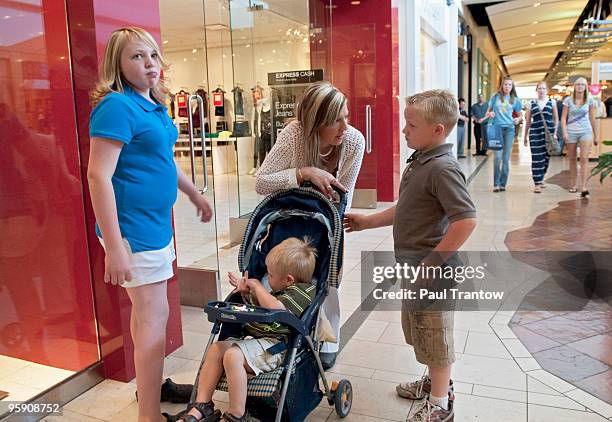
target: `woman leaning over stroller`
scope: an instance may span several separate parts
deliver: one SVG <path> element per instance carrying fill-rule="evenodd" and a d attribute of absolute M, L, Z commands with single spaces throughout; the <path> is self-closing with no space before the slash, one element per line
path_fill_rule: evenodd
<path fill-rule="evenodd" d="M 525 138 L 524 143 L 526 147 L 529 143 L 532 157 L 532 175 L 535 187 L 534 188 L 534 193 L 540 193 L 544 185 L 543 179 L 548 168 L 550 156 L 547 151 L 545 138 L 547 130 L 556 141 L 557 137 L 557 128 L 558 118 L 556 105 L 554 101 L 547 99 L 547 84 L 543 81 L 536 86 L 537 100 L 533 100 L 527 109 L 526 116 Z"/>
<path fill-rule="evenodd" d="M 260 194 L 269 194 L 282 189 L 296 187 L 308 180 L 324 194 L 333 198 L 333 185 L 347 193 L 347 209 L 351 204 L 355 183 L 360 170 L 365 146 L 364 137 L 359 131 L 348 124 L 348 110 L 346 96 L 328 82 L 317 82 L 306 89 L 297 107 L 297 119 L 282 130 L 273 146 L 256 175 L 256 191 Z M 324 302 L 323 309 L 335 332 L 337 341 L 339 340 L 340 312 L 338 292 L 335 288 L 330 288 L 329 294 Z M 321 359 L 325 368 L 333 366 L 339 343 L 325 343 L 321 350 Z"/>
<path fill-rule="evenodd" d="M 561 121 L 564 139 L 566 140 L 567 150 L 570 169 L 570 187 L 569 191 L 573 193 L 577 192 L 577 166 L 576 162 L 577 144 L 580 143 L 580 165 L 581 187 L 581 197 L 588 200 L 589 192 L 586 188 L 588 180 L 588 159 L 590 152 L 591 144 L 598 145 L 596 130 L 597 127 L 595 118 L 596 108 L 592 100 L 588 95 L 587 86 L 587 82 L 585 78 L 581 77 L 575 81 L 573 94 L 564 100 L 564 104 Z"/>

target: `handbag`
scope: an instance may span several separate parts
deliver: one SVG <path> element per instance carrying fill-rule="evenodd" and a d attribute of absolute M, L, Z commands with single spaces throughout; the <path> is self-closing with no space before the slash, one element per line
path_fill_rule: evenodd
<path fill-rule="evenodd" d="M 553 135 L 550 132 L 548 128 L 542 112 L 538 105 L 538 112 L 542 120 L 545 131 L 544 135 L 547 154 L 550 156 L 558 154 L 560 145 L 558 141 L 554 139 Z"/>
<path fill-rule="evenodd" d="M 501 126 L 493 123 L 486 124 L 486 149 L 491 150 L 503 150 L 503 135 Z"/>

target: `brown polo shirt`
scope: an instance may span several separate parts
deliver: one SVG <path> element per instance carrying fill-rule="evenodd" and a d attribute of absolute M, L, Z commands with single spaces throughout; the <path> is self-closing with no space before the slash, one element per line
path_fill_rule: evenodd
<path fill-rule="evenodd" d="M 403 173 L 399 191 L 399 198 L 397 202 L 393 230 L 395 255 L 399 257 L 413 252 L 430 250 L 436 247 L 446 233 L 450 223 L 463 219 L 476 217 L 476 210 L 467 189 L 466 179 L 460 168 L 458 163 L 451 153 L 453 145 L 446 143 L 425 152 L 415 152 L 408 161 L 408 165 Z"/>

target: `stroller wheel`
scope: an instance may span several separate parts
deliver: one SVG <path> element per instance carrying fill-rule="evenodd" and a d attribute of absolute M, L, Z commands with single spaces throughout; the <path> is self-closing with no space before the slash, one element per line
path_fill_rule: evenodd
<path fill-rule="evenodd" d="M 350 412 L 352 405 L 352 401 L 353 395 L 351 383 L 347 379 L 342 379 L 339 383 L 333 394 L 335 410 L 337 414 L 340 418 L 346 417 Z"/>

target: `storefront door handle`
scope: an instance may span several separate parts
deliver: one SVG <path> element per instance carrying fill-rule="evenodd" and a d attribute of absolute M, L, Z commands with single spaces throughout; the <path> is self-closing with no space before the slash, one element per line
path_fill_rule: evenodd
<path fill-rule="evenodd" d="M 371 106 L 366 104 L 365 109 L 365 115 L 366 121 L 365 119 L 366 127 L 365 125 L 366 137 L 366 148 L 365 150 L 368 155 L 372 152 L 372 123 L 371 119 L 372 115 L 371 110 Z"/>
<path fill-rule="evenodd" d="M 193 117 L 191 111 L 191 101 L 193 100 L 197 101 L 199 113 L 201 133 L 201 143 L 203 163 L 203 171 L 204 183 L 203 187 L 199 189 L 200 193 L 205 193 L 208 189 L 207 159 L 204 112 L 204 102 L 201 96 L 193 94 L 189 96 L 187 103 L 188 105 L 188 118 L 189 126 L 188 130 L 189 136 L 190 156 L 191 162 L 191 169 L 192 183 L 196 184 L 195 146 L 194 141 L 194 136 Z"/>

